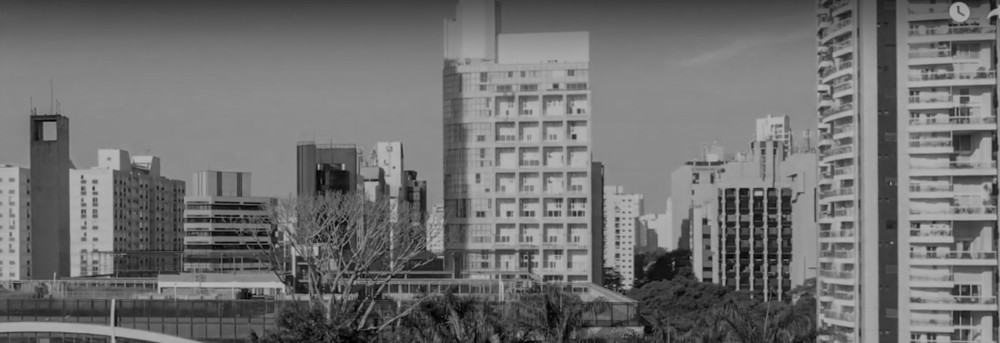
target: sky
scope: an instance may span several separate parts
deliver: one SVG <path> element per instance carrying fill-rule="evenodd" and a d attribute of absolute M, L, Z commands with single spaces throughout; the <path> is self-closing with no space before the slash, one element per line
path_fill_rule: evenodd
<path fill-rule="evenodd" d="M 354 143 L 369 149 L 378 141 L 402 141 L 406 166 L 428 181 L 431 204 L 442 200 L 442 96 L 443 20 L 454 15 L 455 0 L 361 1 L 163 0 L 0 0 L 0 162 L 28 166 L 28 115 L 32 102 L 40 113 L 49 113 L 51 79 L 62 113 L 70 118 L 71 157 L 78 169 L 96 166 L 97 149 L 116 148 L 160 157 L 164 176 L 185 180 L 199 170 L 251 171 L 254 195 L 287 197 L 295 188 L 295 145 L 299 141 Z M 590 31 L 594 160 L 605 163 L 605 182 L 645 196 L 647 213 L 663 213 L 672 171 L 697 155 L 700 144 L 717 141 L 731 151 L 743 150 L 753 134 L 754 119 L 770 114 L 791 116 L 793 130 L 815 129 L 815 3 L 797 0 L 712 1 L 689 0 L 509 0 L 503 2 L 503 33 Z"/>

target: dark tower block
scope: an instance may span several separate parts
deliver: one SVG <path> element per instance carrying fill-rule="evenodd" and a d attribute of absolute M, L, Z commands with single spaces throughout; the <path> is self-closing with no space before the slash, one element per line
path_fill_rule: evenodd
<path fill-rule="evenodd" d="M 30 218 L 31 248 L 30 279 L 50 279 L 54 277 L 69 276 L 69 170 L 73 167 L 70 158 L 69 118 L 57 115 L 31 115 L 30 120 L 30 152 L 31 180 L 30 187 L 31 195 Z"/>

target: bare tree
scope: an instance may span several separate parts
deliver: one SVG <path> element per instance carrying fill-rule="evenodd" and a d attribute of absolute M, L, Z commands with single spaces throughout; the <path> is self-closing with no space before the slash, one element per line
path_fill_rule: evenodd
<path fill-rule="evenodd" d="M 300 280 L 305 286 L 311 308 L 320 310 L 328 322 L 334 322 L 346 329 L 362 332 L 375 333 L 390 327 L 395 321 L 411 312 L 419 304 L 415 303 L 393 313 L 391 318 L 379 317 L 378 306 L 392 280 L 429 262 L 434 256 L 426 252 L 427 231 L 422 223 L 411 222 L 413 208 L 406 203 L 394 204 L 388 199 L 369 200 L 362 194 L 331 193 L 323 195 L 280 199 L 265 211 L 266 215 L 256 219 L 269 222 L 272 232 L 268 235 L 280 241 L 274 249 L 259 249 L 263 258 L 270 262 L 272 271 L 289 285 Z M 373 324 L 377 317 L 379 324 Z"/>

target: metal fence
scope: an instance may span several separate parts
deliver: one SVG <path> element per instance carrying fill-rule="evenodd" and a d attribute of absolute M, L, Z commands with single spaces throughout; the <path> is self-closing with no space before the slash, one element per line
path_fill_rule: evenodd
<path fill-rule="evenodd" d="M 275 329 L 280 311 L 283 307 L 306 303 L 301 301 L 267 300 L 163 300 L 129 299 L 112 300 L 106 299 L 0 299 L 0 322 L 64 322 L 109 325 L 114 305 L 115 326 L 161 333 L 206 342 L 245 342 L 252 332 L 262 335 Z M 589 327 L 636 327 L 641 325 L 635 303 L 612 303 L 585 313 L 583 317 Z M 495 306 L 506 316 L 517 315 L 519 311 L 509 302 L 495 302 Z M 401 305 L 406 307 L 407 301 L 401 304 L 391 301 L 384 301 L 378 305 L 380 311 L 393 312 Z"/>

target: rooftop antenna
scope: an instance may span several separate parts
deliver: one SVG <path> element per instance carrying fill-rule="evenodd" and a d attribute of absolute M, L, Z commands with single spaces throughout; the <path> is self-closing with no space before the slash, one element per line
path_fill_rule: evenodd
<path fill-rule="evenodd" d="M 30 114 L 32 115 L 37 115 L 35 107 L 33 105 L 33 97 L 29 97 L 29 106 Z"/>
<path fill-rule="evenodd" d="M 50 79 L 50 107 L 49 114 L 55 114 L 54 109 L 54 83 L 53 79 Z"/>

